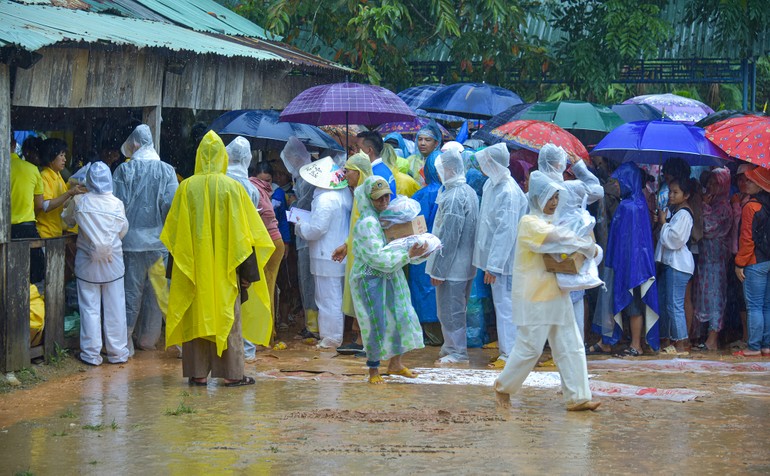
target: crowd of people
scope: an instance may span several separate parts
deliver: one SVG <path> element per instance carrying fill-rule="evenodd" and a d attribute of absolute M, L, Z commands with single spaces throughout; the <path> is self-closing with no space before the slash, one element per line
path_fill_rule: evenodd
<path fill-rule="evenodd" d="M 483 325 L 496 328 L 498 354 L 488 366 L 502 370 L 494 385 L 500 405 L 507 405 L 539 358 L 547 341 L 562 378 L 565 402 L 569 410 L 595 410 L 588 384 L 586 355 L 615 354 L 631 358 L 654 352 L 682 355 L 697 350 L 712 351 L 729 344 L 719 337 L 728 321 L 738 321 L 737 356 L 770 355 L 770 170 L 743 163 L 732 171 L 726 167 L 691 167 L 681 158 L 671 158 L 660 168 L 594 158 L 590 163 L 552 144 L 545 145 L 532 162 L 515 159 L 505 144 L 443 143 L 440 128 L 433 121 L 418 132 L 412 144 L 399 134 L 359 133 L 354 153 L 344 157 L 313 157 L 296 137 L 286 143 L 278 164 L 292 177 L 282 187 L 271 182 L 275 172 L 271 162 L 255 160 L 249 140 L 238 136 L 227 144 L 210 130 L 198 145 L 194 175 L 183 180 L 156 153 L 148 125 L 138 125 L 119 150 L 126 159 L 113 170 L 103 162 L 90 163 L 65 183 L 66 143 L 58 139 L 28 138 L 11 160 L 12 238 L 54 238 L 70 230 L 78 232 L 74 266 L 81 319 L 80 359 L 90 365 L 102 364 L 102 346 L 108 363 L 126 362 L 136 351 L 157 348 L 165 320 L 165 346 L 181 346 L 183 373 L 191 385 L 207 385 L 209 378 L 221 378 L 228 387 L 255 383 L 243 370 L 259 350 L 275 344 L 289 312 L 305 319 L 300 336 L 322 348 L 365 357 L 371 384 L 383 384 L 380 362 L 388 359 L 387 373 L 412 378 L 417 374 L 402 363 L 404 353 L 426 346 L 437 346 L 436 365 L 468 364 L 468 309 L 472 294 L 487 289 L 494 318 Z M 441 246 L 432 250 L 424 240 L 402 247 L 390 245 L 385 228 L 390 207 L 409 199 Z M 593 266 L 597 278 L 590 282 L 549 271 L 545 256 L 582 263 L 578 276 Z M 42 250 L 31 250 L 30 282 L 44 278 Z M 345 344 L 346 315 L 352 327 Z"/>

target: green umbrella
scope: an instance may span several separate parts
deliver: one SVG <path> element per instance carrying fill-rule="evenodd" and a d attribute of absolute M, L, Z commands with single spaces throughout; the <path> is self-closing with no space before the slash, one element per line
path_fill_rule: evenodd
<path fill-rule="evenodd" d="M 545 102 L 535 103 L 530 107 L 521 111 L 514 119 L 519 120 L 525 119 L 552 122 L 576 136 L 584 145 L 589 146 L 597 144 L 608 132 L 625 123 L 622 118 L 608 107 L 602 105 L 580 101 L 558 101 L 556 102 Z"/>

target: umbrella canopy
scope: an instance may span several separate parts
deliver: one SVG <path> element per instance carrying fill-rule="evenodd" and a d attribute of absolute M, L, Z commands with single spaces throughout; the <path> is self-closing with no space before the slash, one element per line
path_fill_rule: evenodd
<path fill-rule="evenodd" d="M 445 86 L 442 84 L 431 84 L 419 86 L 411 87 L 396 94 L 419 116 L 432 118 L 438 121 L 447 122 L 463 122 L 465 119 L 459 116 L 437 113 L 430 113 L 420 108 L 420 105 L 429 97 L 438 90 Z"/>
<path fill-rule="evenodd" d="M 623 121 L 628 122 L 640 121 L 659 120 L 663 118 L 661 111 L 658 110 L 647 104 L 618 104 L 611 106 L 611 110 L 620 116 Z"/>
<path fill-rule="evenodd" d="M 762 113 L 756 113 L 748 111 L 732 110 L 722 110 L 713 113 L 695 123 L 696 126 L 704 128 L 711 125 L 721 121 L 736 117 L 740 117 L 750 115 L 754 115 L 758 116 Z"/>
<path fill-rule="evenodd" d="M 287 122 L 279 122 L 279 112 L 272 110 L 255 110 L 237 110 L 228 112 L 219 117 L 212 122 L 210 129 L 221 135 L 238 135 L 255 139 L 251 142 L 261 149 L 282 149 L 290 137 L 295 136 L 307 146 L 323 149 L 343 150 L 341 146 L 330 136 L 315 126 L 306 124 Z"/>
<path fill-rule="evenodd" d="M 535 104 L 527 104 L 523 103 L 512 106 L 488 120 L 485 123 L 480 129 L 473 134 L 473 139 L 481 140 L 489 145 L 496 144 L 502 140 L 499 136 L 491 134 L 492 130 L 517 119 L 517 115 Z"/>
<path fill-rule="evenodd" d="M 483 83 L 459 83 L 447 86 L 438 90 L 421 104 L 420 108 L 430 112 L 445 113 L 470 118 L 491 118 L 511 106 L 523 103 L 522 99 L 516 94 L 504 88 Z"/>
<path fill-rule="evenodd" d="M 581 101 L 559 101 L 555 102 L 548 102 L 536 103 L 516 115 L 516 119 L 525 119 L 552 122 L 574 135 L 586 146 L 596 144 L 609 132 L 624 123 L 623 119 L 609 108 L 605 106 Z"/>
<path fill-rule="evenodd" d="M 348 125 L 343 124 L 341 125 L 328 125 L 318 126 L 321 130 L 330 136 L 343 147 L 347 144 L 356 144 L 358 133 L 369 130 L 365 126 L 352 124 Z"/>
<path fill-rule="evenodd" d="M 705 129 L 707 139 L 713 143 L 730 156 L 766 168 L 770 168 L 770 117 L 753 115 L 747 115 L 740 117 L 734 117 L 709 126 Z"/>
<path fill-rule="evenodd" d="M 382 124 L 375 129 L 378 132 L 384 137 L 386 135 L 390 133 L 396 132 L 407 138 L 414 140 L 414 138 L 419 131 L 421 129 L 431 121 L 429 119 L 421 117 L 416 117 L 413 121 L 393 122 Z M 453 135 L 442 125 L 438 124 L 444 142 L 449 141 L 454 139 Z"/>
<path fill-rule="evenodd" d="M 620 126 L 608 134 L 591 152 L 592 156 L 597 155 L 623 162 L 628 161 L 651 164 L 662 164 L 671 157 L 681 157 L 692 165 L 700 166 L 723 165 L 728 159 L 727 154 L 706 139 L 704 130 L 693 125 L 667 120 L 659 121 L 645 121 L 631 122 Z"/>
<path fill-rule="evenodd" d="M 675 121 L 694 123 L 715 112 L 709 106 L 699 101 L 673 94 L 668 93 L 666 94 L 654 94 L 637 96 L 624 101 L 623 104 L 647 104 L 662 112 L 665 117 Z"/>
<path fill-rule="evenodd" d="M 545 144 L 550 143 L 560 146 L 569 152 L 573 152 L 584 159 L 588 159 L 589 155 L 582 143 L 573 135 L 553 123 L 533 120 L 519 120 L 510 122 L 492 130 L 491 135 L 498 137 L 509 145 L 526 149 L 537 153 Z"/>
<path fill-rule="evenodd" d="M 376 125 L 380 123 L 412 120 L 416 115 L 396 94 L 382 87 L 348 82 L 316 86 L 308 89 L 295 97 L 286 107 L 280 116 L 280 121 L 295 122 L 317 125 L 353 124 Z"/>

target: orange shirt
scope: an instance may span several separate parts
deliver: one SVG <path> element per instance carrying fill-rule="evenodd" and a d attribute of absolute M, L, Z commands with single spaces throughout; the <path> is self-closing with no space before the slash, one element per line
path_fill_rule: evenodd
<path fill-rule="evenodd" d="M 752 235 L 752 228 L 754 215 L 761 210 L 762 204 L 753 200 L 748 202 L 743 206 L 741 214 L 741 222 L 738 246 L 738 253 L 735 258 L 735 264 L 740 267 L 745 267 L 757 263 L 755 252 L 755 247 Z"/>

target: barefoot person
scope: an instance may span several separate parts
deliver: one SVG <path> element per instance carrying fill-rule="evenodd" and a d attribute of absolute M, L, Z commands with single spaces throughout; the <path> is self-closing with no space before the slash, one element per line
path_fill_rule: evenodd
<path fill-rule="evenodd" d="M 386 243 L 383 230 L 379 222 L 379 214 L 387 208 L 390 202 L 391 192 L 387 182 L 382 177 L 368 177 L 354 192 L 360 215 L 353 233 L 352 253 L 355 260 L 350 275 L 353 302 L 361 331 L 369 369 L 369 383 L 376 384 L 385 383 L 379 373 L 380 360 L 390 359 L 388 373 L 412 378 L 417 375 L 401 363 L 401 355 L 411 350 L 423 347 L 422 332 L 417 316 L 411 304 L 409 289 L 402 270 L 405 265 L 418 261 L 427 249 L 427 244 L 423 247 L 415 246 L 408 250 L 392 249 L 383 249 Z"/>
<path fill-rule="evenodd" d="M 546 271 L 542 254 L 547 253 L 567 253 L 578 252 L 592 258 L 596 251 L 595 244 L 587 237 L 580 238 L 567 228 L 552 224 L 553 216 L 559 202 L 559 192 L 564 190 L 563 186 L 537 170 L 530 177 L 529 192 L 530 214 L 524 216 L 519 223 L 513 269 L 513 274 L 519 281 L 513 285 L 512 305 L 513 322 L 519 327 L 514 345 L 504 369 L 494 383 L 498 404 L 504 407 L 510 406 L 510 395 L 519 389 L 542 353 L 544 344 L 548 339 L 562 380 L 562 390 L 568 411 L 595 410 L 600 402 L 592 402 L 582 338 L 574 316 L 574 312 L 569 293 L 559 288 L 554 274 Z"/>

